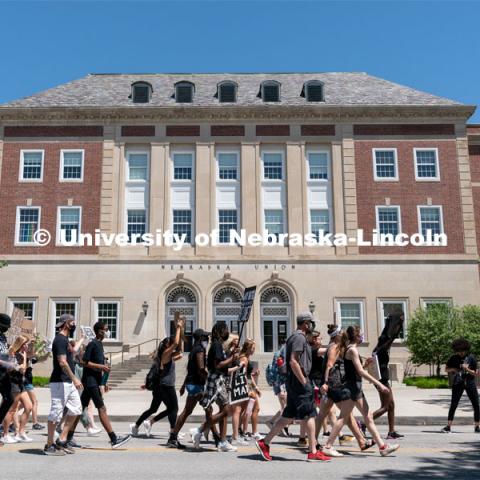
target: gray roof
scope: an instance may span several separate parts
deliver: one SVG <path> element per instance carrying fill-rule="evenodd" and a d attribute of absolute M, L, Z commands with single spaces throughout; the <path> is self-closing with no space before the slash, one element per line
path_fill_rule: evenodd
<path fill-rule="evenodd" d="M 26 108 L 83 107 L 165 107 L 178 105 L 173 97 L 175 83 L 183 80 L 193 82 L 195 87 L 193 106 L 201 106 L 205 107 L 232 104 L 219 104 L 216 94 L 218 83 L 227 80 L 235 81 L 238 86 L 237 105 L 245 106 L 264 105 L 258 95 L 261 83 L 266 80 L 275 80 L 281 83 L 281 100 L 280 105 L 299 106 L 307 104 L 305 98 L 300 96 L 304 83 L 310 80 L 318 80 L 324 83 L 325 105 L 344 106 L 364 105 L 419 106 L 423 105 L 438 106 L 461 105 L 457 102 L 429 94 L 363 73 L 350 73 L 332 72 L 330 73 L 302 73 L 200 74 L 93 74 L 30 96 L 1 105 L 2 108 Z M 147 104 L 133 103 L 129 96 L 131 92 L 131 84 L 137 81 L 148 81 L 153 88 L 152 100 Z"/>

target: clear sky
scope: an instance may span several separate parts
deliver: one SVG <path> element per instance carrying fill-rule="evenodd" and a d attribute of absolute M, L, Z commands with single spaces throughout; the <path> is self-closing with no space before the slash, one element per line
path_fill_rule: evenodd
<path fill-rule="evenodd" d="M 470 104 L 480 104 L 480 1 L 362 1 L 245 1 L 235 0 L 213 1 L 108 1 L 7 2 L 0 0 L 0 40 L 2 46 L 0 60 L 0 103 L 31 94 L 94 72 L 195 72 L 362 71 L 422 90 Z M 480 111 L 469 121 L 480 123 Z"/>

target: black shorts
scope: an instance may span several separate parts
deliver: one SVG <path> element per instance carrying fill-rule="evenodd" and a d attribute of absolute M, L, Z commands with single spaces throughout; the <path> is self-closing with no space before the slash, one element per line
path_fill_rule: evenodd
<path fill-rule="evenodd" d="M 104 403 L 102 395 L 99 386 L 85 386 L 81 396 L 81 401 L 83 409 L 87 407 L 91 400 L 92 400 L 96 408 L 100 409 L 104 407 Z"/>
<path fill-rule="evenodd" d="M 305 386 L 296 381 L 291 384 L 287 384 L 287 403 L 282 415 L 284 418 L 300 420 L 305 420 L 316 416 L 317 414 L 314 399 L 314 392 L 311 384 L 309 381 Z"/>
<path fill-rule="evenodd" d="M 327 395 L 334 403 L 338 403 L 343 401 L 350 400 L 356 401 L 364 397 L 362 386 L 361 382 L 353 382 L 347 382 L 340 387 L 336 389 L 329 389 Z"/>

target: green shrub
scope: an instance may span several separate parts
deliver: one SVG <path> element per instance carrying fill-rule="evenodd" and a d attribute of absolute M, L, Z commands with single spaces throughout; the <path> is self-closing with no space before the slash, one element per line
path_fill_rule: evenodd
<path fill-rule="evenodd" d="M 38 377 L 34 376 L 33 379 L 33 385 L 36 387 L 45 387 L 49 385 L 49 377 Z"/>
<path fill-rule="evenodd" d="M 445 388 L 449 388 L 448 379 L 447 377 L 423 377 L 405 377 L 404 382 L 407 386 L 414 386 L 418 388 L 427 389 Z"/>

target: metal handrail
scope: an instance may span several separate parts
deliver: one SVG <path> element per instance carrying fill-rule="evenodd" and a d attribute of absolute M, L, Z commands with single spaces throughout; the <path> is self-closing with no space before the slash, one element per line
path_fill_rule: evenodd
<path fill-rule="evenodd" d="M 141 343 L 134 345 L 124 345 L 122 349 L 122 350 L 111 352 L 107 352 L 107 355 L 109 355 L 109 360 L 110 366 L 112 363 L 112 356 L 117 354 L 121 354 L 121 365 L 125 364 L 124 363 L 124 354 L 126 353 L 130 353 L 130 350 L 137 348 L 137 358 L 141 357 L 140 356 L 140 351 L 142 346 L 149 343 L 154 342 L 155 342 L 155 350 L 157 349 L 160 341 L 159 337 L 154 339 L 151 339 Z"/>

